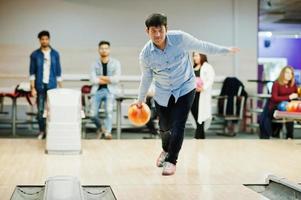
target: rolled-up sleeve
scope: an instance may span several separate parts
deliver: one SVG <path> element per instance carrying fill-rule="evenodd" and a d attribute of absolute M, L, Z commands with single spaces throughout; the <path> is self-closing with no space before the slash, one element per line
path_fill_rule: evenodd
<path fill-rule="evenodd" d="M 30 60 L 29 75 L 29 80 L 35 80 L 36 70 L 36 64 L 35 66 L 33 55 L 30 56 Z"/>
<path fill-rule="evenodd" d="M 189 51 L 194 51 L 206 54 L 225 54 L 230 52 L 229 48 L 227 47 L 221 46 L 208 42 L 200 40 L 187 33 L 181 31 L 182 35 L 182 44 L 184 48 L 185 49 Z"/>
<path fill-rule="evenodd" d="M 153 76 L 151 68 L 147 64 L 144 57 L 141 54 L 139 57 L 139 61 L 142 74 L 139 88 L 138 101 L 144 102 L 145 100 L 146 95 L 152 82 Z"/>
<path fill-rule="evenodd" d="M 58 82 L 62 82 L 63 80 L 62 76 L 58 76 L 57 79 Z"/>
<path fill-rule="evenodd" d="M 30 75 L 29 78 L 29 80 L 34 81 L 35 79 L 35 75 Z"/>
<path fill-rule="evenodd" d="M 57 53 L 57 64 L 56 77 L 57 81 L 60 81 L 58 82 L 62 81 L 62 72 L 61 68 L 60 59 L 59 53 Z"/>

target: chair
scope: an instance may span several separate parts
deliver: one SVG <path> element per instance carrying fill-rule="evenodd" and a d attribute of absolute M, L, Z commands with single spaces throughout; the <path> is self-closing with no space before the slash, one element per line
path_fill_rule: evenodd
<path fill-rule="evenodd" d="M 82 106 L 84 113 L 85 117 L 82 120 L 82 137 L 85 138 L 86 138 L 86 125 L 91 122 L 91 119 L 89 117 L 91 103 L 90 100 L 90 94 L 92 86 L 90 85 L 84 85 L 81 87 L 82 99 Z"/>
<path fill-rule="evenodd" d="M 223 112 L 215 115 L 213 115 L 213 121 L 218 123 L 222 125 L 222 132 L 218 132 L 219 135 L 233 136 L 237 135 L 236 134 L 240 129 L 241 123 L 243 119 L 243 115 L 245 107 L 245 97 L 243 96 L 235 96 L 231 97 L 225 96 L 217 96 L 216 99 L 218 99 L 219 104 L 222 104 L 222 108 Z M 230 106 L 233 108 L 232 112 L 226 112 L 230 110 L 229 109 L 230 104 L 228 104 L 229 100 L 229 98 L 233 98 L 233 104 Z M 227 129 L 230 123 L 230 125 L 232 130 L 228 133 Z"/>
<path fill-rule="evenodd" d="M 82 97 L 82 102 L 83 110 L 85 114 L 85 116 L 89 116 L 88 115 L 90 111 L 90 105 L 91 107 L 90 103 L 91 105 L 90 100 L 90 94 L 92 86 L 90 85 L 83 85 L 81 89 Z"/>
<path fill-rule="evenodd" d="M 228 77 L 224 80 L 220 95 L 215 97 L 216 101 L 217 99 L 218 113 L 215 115 L 213 115 L 213 123 L 217 123 L 222 125 L 222 132 L 219 134 L 230 136 L 234 136 L 239 130 L 241 122 L 243 119 L 243 115 L 245 106 L 245 102 L 248 95 L 246 91 L 244 90 L 244 86 L 241 81 L 234 77 Z"/>

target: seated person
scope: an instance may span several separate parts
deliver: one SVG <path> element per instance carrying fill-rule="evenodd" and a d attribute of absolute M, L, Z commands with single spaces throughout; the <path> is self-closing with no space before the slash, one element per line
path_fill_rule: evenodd
<path fill-rule="evenodd" d="M 293 67 L 289 66 L 287 66 L 282 69 L 278 78 L 273 84 L 272 89 L 272 94 L 269 106 L 270 113 L 270 117 L 271 121 L 273 118 L 273 114 L 276 109 L 278 104 L 283 101 L 290 101 L 290 100 L 298 98 L 297 89 L 294 76 L 294 71 Z M 277 137 L 279 137 L 280 130 L 282 129 L 282 123 L 272 123 L 272 136 Z M 285 122 L 287 133 L 286 138 L 293 138 L 294 124 L 293 122 L 287 122 L 286 124 Z"/>
<path fill-rule="evenodd" d="M 91 117 L 97 128 L 97 139 L 99 139 L 104 135 L 104 139 L 112 139 L 111 130 L 112 132 L 112 117 L 114 100 L 114 96 L 117 91 L 117 86 L 121 73 L 121 67 L 119 61 L 110 57 L 110 43 L 107 41 L 101 41 L 98 46 L 98 50 L 100 57 L 92 64 L 91 77 L 92 86 L 91 95 Z M 99 118 L 99 109 L 102 102 L 104 103 L 105 116 L 104 123 L 104 127 L 102 128 Z"/>

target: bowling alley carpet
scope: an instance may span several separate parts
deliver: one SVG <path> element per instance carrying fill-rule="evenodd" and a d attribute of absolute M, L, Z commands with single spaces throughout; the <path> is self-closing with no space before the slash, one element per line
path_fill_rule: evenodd
<path fill-rule="evenodd" d="M 132 140 L 82 140 L 83 153 L 79 155 L 48 155 L 44 153 L 45 140 L 29 139 L 0 139 L 0 199 L 5 200 L 9 199 L 16 185 L 43 185 L 45 180 L 49 177 L 59 175 L 71 175 L 79 178 L 82 185 L 110 185 L 118 200 L 138 199 L 143 200 L 174 200 L 186 199 L 190 200 L 199 199 L 205 200 L 210 199 L 253 199 L 265 199 L 264 197 L 243 185 L 244 184 L 259 184 L 264 182 L 267 175 L 272 174 L 300 183 L 301 179 L 301 140 L 235 140 L 229 139 L 202 140 L 186 139 L 184 142 L 177 167 L 177 171 L 174 176 L 166 177 L 161 176 L 162 169 L 155 166 L 155 161 L 160 151 L 161 144 L 159 139 L 145 140 L 140 139 Z"/>

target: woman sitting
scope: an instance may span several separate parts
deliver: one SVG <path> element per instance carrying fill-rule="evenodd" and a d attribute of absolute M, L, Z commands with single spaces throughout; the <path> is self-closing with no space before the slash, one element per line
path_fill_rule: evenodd
<path fill-rule="evenodd" d="M 276 109 L 278 104 L 283 101 L 288 101 L 299 98 L 298 97 L 297 90 L 297 86 L 295 82 L 294 74 L 294 70 L 292 66 L 287 66 L 282 69 L 278 78 L 273 84 L 272 89 L 272 94 L 269 106 L 270 113 L 270 117 L 271 121 L 273 118 L 273 114 Z M 279 137 L 280 129 L 281 131 L 283 123 L 272 123 L 272 136 L 275 137 Z M 286 124 L 285 122 L 287 133 L 286 138 L 293 138 L 294 124 L 294 122 L 287 122 Z"/>

